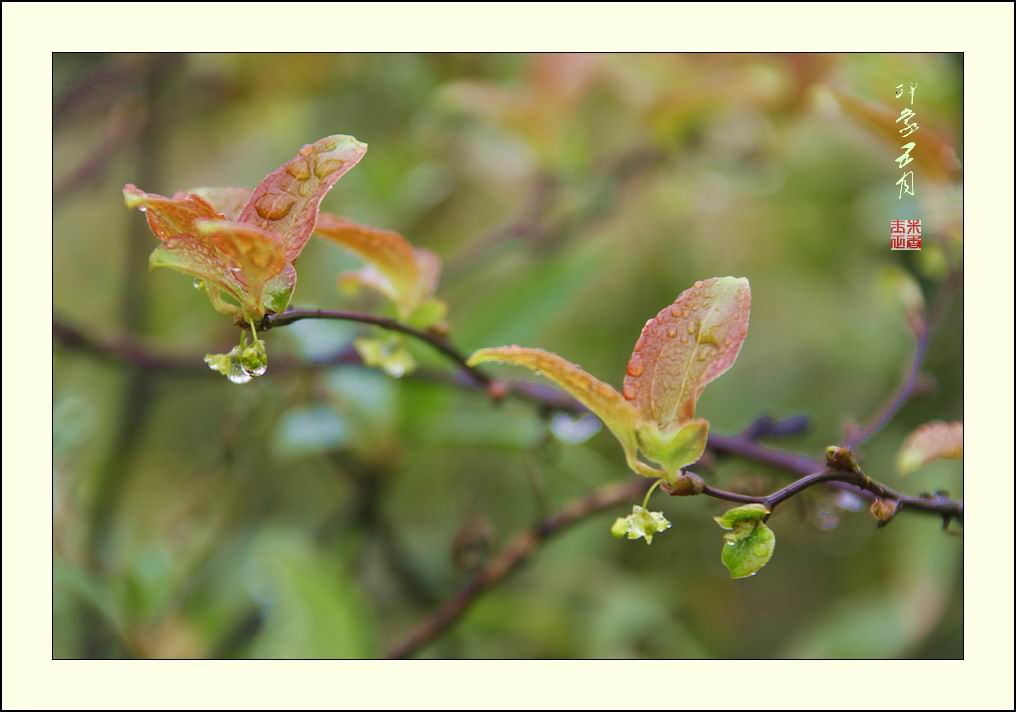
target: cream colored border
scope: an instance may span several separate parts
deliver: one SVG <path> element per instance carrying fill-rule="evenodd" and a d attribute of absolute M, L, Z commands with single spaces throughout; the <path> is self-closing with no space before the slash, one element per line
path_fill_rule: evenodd
<path fill-rule="evenodd" d="M 169 8 L 163 3 L 3 4 L 3 627 L 3 707 L 352 707 L 683 707 L 996 708 L 1013 706 L 1012 444 L 1013 438 L 1013 5 L 960 3 L 806 5 L 801 3 L 713 4 L 406 4 L 401 6 L 205 4 Z M 465 50 L 674 50 L 964 51 L 966 65 L 966 233 L 965 354 L 966 482 L 965 661 L 948 662 L 306 662 L 52 662 L 50 643 L 50 427 L 51 379 L 49 347 L 51 51 L 256 50 L 260 51 Z"/>

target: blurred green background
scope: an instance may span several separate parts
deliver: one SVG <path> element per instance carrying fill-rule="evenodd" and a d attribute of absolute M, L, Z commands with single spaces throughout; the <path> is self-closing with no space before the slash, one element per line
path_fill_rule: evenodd
<path fill-rule="evenodd" d="M 736 366 L 708 389 L 698 409 L 718 433 L 736 433 L 762 414 L 810 416 L 808 432 L 773 444 L 813 454 L 839 440 L 848 421 L 869 419 L 900 383 L 914 348 L 902 302 L 885 284 L 887 267 L 917 278 L 930 302 L 959 250 L 961 183 L 930 154 L 935 135 L 962 158 L 962 58 L 958 55 L 58 55 L 54 56 L 54 317 L 101 340 L 121 340 L 192 362 L 196 368 L 170 372 L 111 361 L 59 343 L 54 348 L 54 655 L 58 657 L 375 657 L 408 632 L 518 530 L 601 484 L 632 477 L 609 433 L 572 443 L 568 426 L 519 401 L 495 407 L 480 393 L 410 377 L 397 380 L 357 366 L 285 370 L 238 387 L 202 366 L 202 355 L 236 343 L 236 329 L 180 273 L 147 271 L 147 255 L 157 244 L 140 215 L 123 206 L 123 183 L 165 194 L 200 185 L 252 186 L 306 143 L 331 133 L 349 133 L 371 145 L 366 158 L 325 198 L 323 209 L 396 231 L 442 256 L 453 341 L 464 350 L 515 342 L 554 350 L 617 386 L 643 322 L 698 278 L 731 274 L 750 278 L 754 297 L 750 333 Z M 648 546 L 611 539 L 608 526 L 625 508 L 592 517 L 547 544 L 518 574 L 483 597 L 455 628 L 421 652 L 421 657 L 578 658 L 962 657 L 962 538 L 943 534 L 936 518 L 905 514 L 879 531 L 870 516 L 817 489 L 782 508 L 770 521 L 779 542 L 772 562 L 751 580 L 731 581 L 719 560 L 722 533 L 710 518 L 726 508 L 716 500 L 653 498 L 675 526 Z M 930 347 L 924 392 L 862 450 L 869 474 L 911 493 L 942 488 L 962 497 L 961 463 L 938 463 L 902 481 L 892 462 L 904 435 L 924 420 L 962 418 L 962 303 L 953 303 Z M 892 114 L 900 109 L 893 90 L 902 82 L 917 82 L 916 199 L 897 200 L 897 147 L 834 97 L 848 94 Z M 384 306 L 339 294 L 335 275 L 358 262 L 331 244 L 313 239 L 300 259 L 295 305 L 380 310 Z M 342 323 L 306 322 L 266 334 L 270 360 L 322 358 L 369 330 Z M 713 482 L 750 492 L 774 490 L 787 476 L 750 462 L 719 458 L 698 469 Z M 888 251 L 888 220 L 921 216 L 926 246 L 920 254 Z M 427 368 L 449 370 L 426 348 L 413 348 Z"/>

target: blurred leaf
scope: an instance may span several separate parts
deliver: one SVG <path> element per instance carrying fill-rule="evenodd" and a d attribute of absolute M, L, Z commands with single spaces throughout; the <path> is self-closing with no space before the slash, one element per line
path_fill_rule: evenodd
<path fill-rule="evenodd" d="M 949 422 L 933 421 L 916 428 L 905 440 L 897 456 L 897 470 L 902 474 L 908 474 L 938 459 L 963 459 L 963 423 L 958 421 Z"/>
<path fill-rule="evenodd" d="M 406 321 L 413 318 L 418 328 L 425 328 L 444 318 L 443 303 L 431 298 L 436 289 L 440 270 L 440 259 L 429 251 L 413 247 L 403 236 L 393 231 L 367 227 L 327 213 L 321 213 L 315 228 L 317 233 L 353 252 L 370 264 L 357 272 L 340 274 L 340 284 L 371 289 L 380 293 L 396 305 L 400 319 Z"/>
<path fill-rule="evenodd" d="M 354 342 L 355 349 L 367 366 L 379 368 L 392 377 L 400 378 L 416 369 L 416 362 L 406 345 L 405 340 L 399 334 L 388 334 L 380 338 L 358 337 Z"/>

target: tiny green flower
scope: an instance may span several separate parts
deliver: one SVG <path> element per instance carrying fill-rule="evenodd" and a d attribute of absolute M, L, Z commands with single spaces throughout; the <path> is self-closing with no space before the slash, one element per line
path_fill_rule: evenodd
<path fill-rule="evenodd" d="M 631 515 L 617 518 L 611 528 L 612 535 L 616 538 L 626 537 L 631 540 L 642 538 L 646 540 L 647 545 L 652 543 L 653 536 L 671 527 L 671 523 L 667 520 L 661 512 L 651 512 L 639 505 L 634 505 Z"/>

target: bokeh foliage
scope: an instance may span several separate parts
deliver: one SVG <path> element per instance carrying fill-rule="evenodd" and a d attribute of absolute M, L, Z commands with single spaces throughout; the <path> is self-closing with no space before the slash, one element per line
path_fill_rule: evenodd
<path fill-rule="evenodd" d="M 369 143 L 369 154 L 328 196 L 321 207 L 365 224 L 392 229 L 442 257 L 452 339 L 465 350 L 516 342 L 557 351 L 618 387 L 642 323 L 698 278 L 732 274 L 751 279 L 753 305 L 750 332 L 736 366 L 706 392 L 698 408 L 717 432 L 736 432 L 762 413 L 810 415 L 810 431 L 780 445 L 817 454 L 841 437 L 846 422 L 873 414 L 901 379 L 913 347 L 903 304 L 883 287 L 886 265 L 902 267 L 933 293 L 959 236 L 960 183 L 922 175 L 919 148 L 914 166 L 926 248 L 920 255 L 889 253 L 887 225 L 897 213 L 895 148 L 838 107 L 832 89 L 893 109 L 896 84 L 916 81 L 919 118 L 962 154 L 962 62 L 952 55 L 217 55 L 56 55 L 54 59 L 55 315 L 102 338 L 128 336 L 156 350 L 194 358 L 236 342 L 237 333 L 180 274 L 146 271 L 153 240 L 139 215 L 123 209 L 120 187 L 129 181 L 164 194 L 196 185 L 253 185 L 307 141 L 340 132 Z M 468 580 L 470 571 L 518 529 L 600 484 L 632 476 L 608 433 L 568 445 L 534 407 L 510 401 L 496 408 L 478 392 L 351 367 L 288 371 L 238 387 L 209 371 L 166 373 L 127 367 L 57 346 L 54 355 L 54 654 L 58 657 L 374 657 Z M 674 526 L 647 548 L 613 540 L 608 529 L 618 511 L 599 514 L 548 544 L 519 574 L 484 597 L 457 628 L 422 654 L 461 657 L 962 657 L 962 539 L 944 535 L 934 517 L 900 516 L 884 529 L 817 488 L 773 516 L 780 551 L 757 577 L 733 582 L 719 560 L 715 517 L 727 507 L 705 498 L 654 499 Z M 955 303 L 932 342 L 926 368 L 930 386 L 862 451 L 867 472 L 906 491 L 945 489 L 962 497 L 961 463 L 939 462 L 903 480 L 894 473 L 895 452 L 909 430 L 930 419 L 962 419 L 962 303 Z M 339 294 L 335 276 L 358 262 L 317 238 L 301 255 L 295 305 L 383 310 L 384 304 Z M 334 352 L 363 331 L 347 324 L 304 322 L 266 334 L 272 357 L 314 358 Z M 722 458 L 700 472 L 729 489 L 771 491 L 785 476 L 748 462 Z M 448 368 L 425 348 L 411 347 L 426 368 Z"/>

